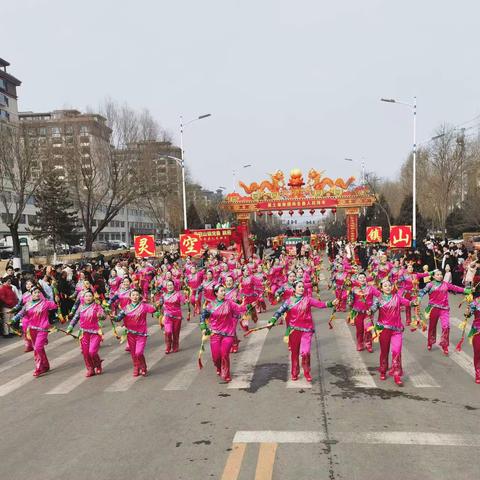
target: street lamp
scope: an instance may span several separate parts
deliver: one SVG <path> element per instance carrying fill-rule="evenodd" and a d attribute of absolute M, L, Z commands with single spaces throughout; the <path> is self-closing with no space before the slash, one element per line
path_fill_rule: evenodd
<path fill-rule="evenodd" d="M 362 182 L 362 186 L 365 185 L 365 161 L 363 157 L 361 159 L 361 166 Z M 358 163 L 358 160 L 357 160 L 350 158 L 344 158 L 344 160 L 350 162 L 354 162 Z"/>
<path fill-rule="evenodd" d="M 233 191 L 236 192 L 236 170 L 234 169 L 232 170 L 233 178 Z M 245 164 L 247 165 L 243 165 L 241 168 L 245 169 L 246 168 L 252 167 L 252 165 L 250 164 Z"/>
<path fill-rule="evenodd" d="M 187 219 L 186 194 L 185 173 L 184 151 L 183 140 L 184 127 L 196 121 L 201 120 L 207 118 L 211 116 L 211 114 L 205 114 L 197 117 L 185 123 L 184 123 L 182 114 L 180 117 L 180 139 L 181 159 L 176 159 L 176 157 L 170 157 L 180 161 L 182 170 L 183 200 L 184 230 L 187 230 L 188 226 Z"/>
<path fill-rule="evenodd" d="M 412 212 L 412 220 L 413 240 L 412 238 L 413 248 L 417 247 L 416 246 L 416 152 L 417 148 L 416 141 L 416 126 L 417 104 L 417 100 L 415 95 L 412 104 L 406 102 L 398 101 L 394 99 L 390 99 L 382 98 L 380 100 L 387 103 L 394 103 L 406 106 L 412 109 L 413 117 L 413 168 L 412 195 L 413 199 Z"/>

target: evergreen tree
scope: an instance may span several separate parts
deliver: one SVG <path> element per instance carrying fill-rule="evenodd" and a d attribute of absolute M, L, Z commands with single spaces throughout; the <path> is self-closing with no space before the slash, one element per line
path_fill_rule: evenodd
<path fill-rule="evenodd" d="M 394 220 L 397 225 L 412 225 L 412 218 L 413 198 L 413 194 L 409 194 L 404 197 L 400 210 L 398 217 Z M 417 203 L 416 208 L 416 236 L 417 244 L 423 240 L 426 237 L 428 228 L 425 220 L 420 212 Z"/>
<path fill-rule="evenodd" d="M 81 235 L 78 231 L 78 218 L 76 213 L 73 209 L 73 202 L 71 201 L 66 183 L 59 179 L 54 170 L 45 173 L 35 195 L 35 205 L 37 209 L 36 222 L 31 231 L 35 239 L 43 238 L 50 239 L 52 243 L 55 253 L 59 244 L 64 243 L 71 245 L 77 243 Z"/>
<path fill-rule="evenodd" d="M 364 220 L 362 218 L 362 224 L 364 221 L 364 229 L 368 226 L 382 226 L 382 234 L 383 242 L 389 242 L 390 229 L 392 217 L 390 207 L 386 199 L 382 193 L 375 204 L 367 208 Z"/>
<path fill-rule="evenodd" d="M 188 227 L 191 229 L 202 229 L 204 228 L 204 224 L 201 219 L 195 206 L 192 202 L 190 204 L 187 210 L 187 215 Z"/>

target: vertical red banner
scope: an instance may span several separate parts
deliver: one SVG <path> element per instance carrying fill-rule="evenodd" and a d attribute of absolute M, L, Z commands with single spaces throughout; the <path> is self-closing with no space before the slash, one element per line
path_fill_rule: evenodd
<path fill-rule="evenodd" d="M 358 237 L 358 214 L 347 214 L 346 217 L 347 236 L 347 240 L 350 242 L 356 242 Z"/>

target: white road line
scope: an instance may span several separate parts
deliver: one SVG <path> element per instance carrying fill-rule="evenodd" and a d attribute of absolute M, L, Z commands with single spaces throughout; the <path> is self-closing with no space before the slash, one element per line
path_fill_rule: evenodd
<path fill-rule="evenodd" d="M 473 378 L 475 378 L 475 375 L 472 356 L 471 357 L 463 351 L 457 352 L 454 350 L 456 345 L 451 343 L 450 349 L 454 348 L 450 352 L 448 358 L 454 362 L 468 374 Z M 420 329 L 418 331 L 426 338 L 428 338 L 428 330 L 424 332 Z M 468 340 L 466 338 L 464 344 L 468 344 Z M 437 333 L 437 342 L 438 340 L 438 331 Z M 437 330 L 439 329 L 440 325 L 438 325 Z M 457 326 L 459 321 L 456 319 L 452 319 L 458 321 Z M 438 353 L 437 351 L 432 354 Z"/>
<path fill-rule="evenodd" d="M 336 441 L 340 443 L 363 444 L 383 445 L 381 444 L 396 445 L 450 446 L 465 446 L 476 447 L 480 446 L 480 435 L 476 434 L 466 434 L 418 432 L 405 432 L 401 431 L 393 432 L 332 432 L 330 440 Z M 233 439 L 233 443 L 321 443 L 327 440 L 323 432 L 313 431 L 237 431 Z"/>
<path fill-rule="evenodd" d="M 23 347 L 24 345 L 23 339 L 21 340 L 16 340 L 13 342 L 1 348 L 0 349 L 0 355 L 1 355 L 8 352 L 20 347 Z"/>
<path fill-rule="evenodd" d="M 419 363 L 415 359 L 410 350 L 403 346 L 402 351 L 402 360 L 404 373 L 405 373 L 409 382 L 411 382 L 414 387 L 421 388 L 430 388 L 441 387 L 432 376 L 423 369 Z"/>
<path fill-rule="evenodd" d="M 254 374 L 254 370 L 255 366 L 258 361 L 264 343 L 269 330 L 265 329 L 252 334 L 244 350 L 241 352 L 237 362 L 233 369 L 232 380 L 228 385 L 227 389 L 240 389 L 249 388 Z"/>
<path fill-rule="evenodd" d="M 295 381 L 291 380 L 291 356 L 289 351 L 288 353 L 289 361 L 289 365 L 287 375 L 287 379 L 288 377 L 286 388 L 290 388 L 294 389 L 298 388 L 301 389 L 305 389 L 312 388 L 312 384 L 311 382 L 307 382 L 304 376 L 303 377 L 302 369 L 297 381 Z M 301 368 L 301 357 L 299 358 L 300 366 Z"/>
<path fill-rule="evenodd" d="M 354 373 L 352 377 L 356 387 L 361 388 L 376 388 L 376 384 L 372 376 L 369 372 L 365 363 L 360 353 L 356 351 L 356 345 L 352 346 L 353 340 L 352 336 L 349 331 L 349 325 L 348 327 L 344 318 L 335 320 L 333 332 L 335 333 L 336 338 L 342 357 L 349 365 L 353 369 Z"/>
<path fill-rule="evenodd" d="M 46 393 L 52 395 L 63 394 L 67 394 L 69 393 L 80 385 L 88 379 L 85 376 L 85 369 L 82 370 L 71 376 L 66 380 L 55 387 Z M 103 360 L 102 365 L 102 369 L 115 361 L 120 357 L 125 355 L 124 346 L 120 345 L 112 351 L 107 354 Z M 100 353 L 101 355 L 101 348 Z"/>
<path fill-rule="evenodd" d="M 105 389 L 105 392 L 123 392 L 129 390 L 133 384 L 134 384 L 138 381 L 140 377 L 133 377 L 130 369 L 129 372 L 125 374 L 112 384 Z M 150 369 L 162 360 L 166 356 L 162 345 L 158 345 L 151 354 L 147 352 L 146 359 L 148 368 Z M 198 328 L 198 324 L 194 323 L 188 323 L 181 329 L 181 339 L 187 337 L 191 333 Z"/>

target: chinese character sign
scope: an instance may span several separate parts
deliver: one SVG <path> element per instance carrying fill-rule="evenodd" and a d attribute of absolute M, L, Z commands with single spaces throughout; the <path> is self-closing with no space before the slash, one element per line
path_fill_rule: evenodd
<path fill-rule="evenodd" d="M 202 242 L 200 236 L 196 234 L 180 234 L 180 253 L 182 257 L 193 256 L 200 255 L 202 251 Z"/>
<path fill-rule="evenodd" d="M 378 226 L 371 226 L 366 228 L 366 241 L 369 243 L 381 243 L 382 241 L 382 227 Z"/>
<path fill-rule="evenodd" d="M 392 226 L 390 230 L 390 247 L 395 248 L 410 248 L 412 240 L 412 230 L 411 226 Z"/>
<path fill-rule="evenodd" d="M 136 257 L 143 257 L 141 258 L 155 256 L 156 251 L 155 250 L 155 240 L 154 235 L 140 235 L 134 237 L 134 241 L 135 253 Z"/>
<path fill-rule="evenodd" d="M 357 241 L 358 233 L 358 215 L 354 214 L 347 214 L 346 217 L 347 235 L 347 239 L 349 242 L 353 242 Z"/>

